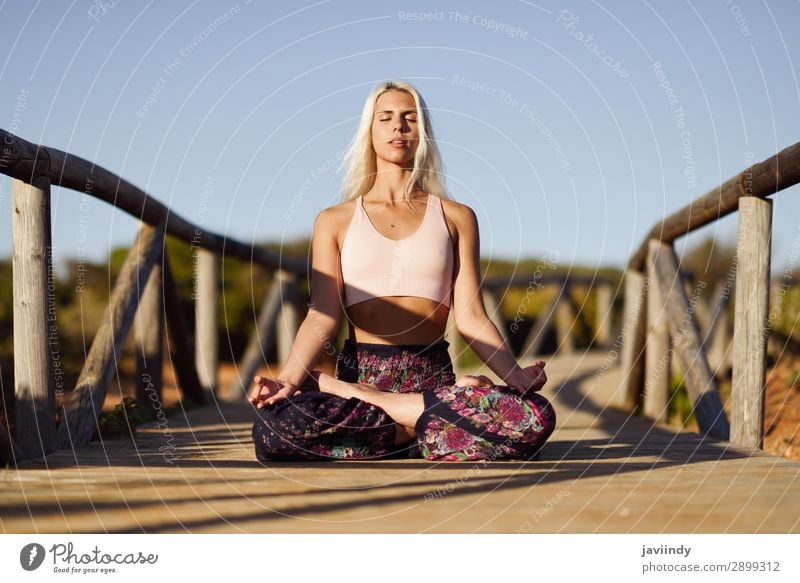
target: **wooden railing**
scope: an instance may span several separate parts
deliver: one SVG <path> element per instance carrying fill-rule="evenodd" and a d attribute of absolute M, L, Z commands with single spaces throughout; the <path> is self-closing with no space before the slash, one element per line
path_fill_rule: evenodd
<path fill-rule="evenodd" d="M 800 182 L 800 147 L 798 143 L 759 163 L 753 165 L 655 225 L 629 261 L 625 277 L 625 304 L 622 361 L 623 382 L 617 395 L 616 405 L 631 410 L 642 397 L 645 416 L 661 421 L 668 409 L 670 360 L 674 357 L 684 375 L 684 384 L 693 404 L 698 425 L 703 434 L 753 448 L 763 448 L 766 353 L 769 330 L 769 313 L 772 201 L 766 197 Z M 715 301 L 708 320 L 704 340 L 695 319 L 697 300 L 687 291 L 673 246 L 676 239 L 738 210 L 739 228 L 735 266 L 735 282 L 717 287 Z M 725 308 L 732 287 L 736 287 L 732 363 L 732 416 L 730 425 L 722 405 L 716 378 L 709 363 L 722 361 L 720 353 L 726 342 Z"/>
<path fill-rule="evenodd" d="M 43 456 L 58 449 L 77 447 L 90 441 L 98 426 L 97 421 L 124 343 L 135 320 L 137 339 L 137 401 L 156 412 L 161 402 L 164 318 L 170 341 L 170 356 L 183 397 L 201 405 L 216 397 L 219 316 L 216 309 L 220 282 L 220 254 L 275 269 L 277 285 L 271 287 L 232 391 L 233 399 L 242 399 L 250 379 L 278 334 L 282 356 L 288 351 L 298 326 L 296 307 L 300 301 L 297 280 L 307 274 L 307 260 L 285 256 L 211 232 L 189 222 L 130 183 L 91 162 L 56 149 L 33 144 L 0 129 L 0 172 L 13 178 L 12 192 L 15 412 L 15 439 L 0 425 L 0 458 L 11 462 Z M 117 207 L 142 221 L 139 233 L 114 284 L 112 294 L 69 403 L 65 406 L 60 424 L 56 427 L 55 394 L 51 342 L 55 325 L 49 309 L 54 301 L 51 248 L 50 189 L 52 184 L 79 191 Z M 198 248 L 195 342 L 185 323 L 164 242 L 167 234 Z"/>
<path fill-rule="evenodd" d="M 588 338 L 591 347 L 611 347 L 613 323 L 612 304 L 614 292 L 614 282 L 601 275 L 588 276 L 553 272 L 519 275 L 513 278 L 498 276 L 484 279 L 482 283 L 482 294 L 487 313 L 506 341 L 510 345 L 507 328 L 513 333 L 521 318 L 529 316 L 525 303 L 534 295 L 551 290 L 549 303 L 527 333 L 517 357 L 521 360 L 541 355 L 543 344 L 550 329 L 554 328 L 556 340 L 556 353 L 567 354 L 575 351 L 575 338 L 580 335 L 584 339 Z M 526 293 L 517 311 L 520 316 L 514 316 L 510 325 L 503 321 L 498 300 L 511 288 L 525 289 Z M 573 293 L 580 288 L 589 291 L 596 291 L 595 304 L 596 317 L 594 325 L 586 320 L 584 305 L 578 305 Z"/>
<path fill-rule="evenodd" d="M 0 172 L 13 178 L 13 257 L 15 412 L 15 437 L 8 435 L 0 422 L 0 460 L 14 461 L 41 457 L 58 449 L 74 448 L 88 443 L 95 434 L 108 387 L 132 325 L 135 329 L 137 350 L 136 401 L 160 415 L 165 335 L 169 341 L 169 356 L 184 397 L 201 405 L 213 399 L 243 400 L 250 380 L 273 347 L 277 348 L 279 362 L 285 361 L 299 326 L 301 300 L 298 286 L 300 278 L 308 276 L 307 260 L 279 255 L 269 250 L 216 234 L 189 222 L 129 182 L 91 162 L 53 148 L 33 144 L 0 129 Z M 54 323 L 48 317 L 54 298 L 51 249 L 50 188 L 54 185 L 81 192 L 117 207 L 142 221 L 139 233 L 115 282 L 110 299 L 71 398 L 57 427 L 51 340 Z M 557 291 L 547 309 L 527 335 L 519 358 L 538 356 L 547 331 L 554 325 L 560 353 L 574 350 L 573 331 L 576 325 L 589 327 L 571 293 L 577 286 L 597 290 L 597 328 L 591 333 L 593 345 L 608 346 L 611 340 L 612 282 L 604 278 L 546 273 L 512 279 L 497 277 L 483 281 L 483 297 L 488 313 L 502 334 L 507 335 L 497 297 L 512 287 L 539 289 L 548 285 Z M 220 254 L 275 269 L 274 282 L 266 296 L 232 384 L 223 392 L 217 388 L 219 316 L 217 310 L 220 285 Z M 164 241 L 167 234 L 197 248 L 194 339 L 185 322 Z M 454 363 L 458 362 L 462 346 L 451 312 L 447 331 Z"/>

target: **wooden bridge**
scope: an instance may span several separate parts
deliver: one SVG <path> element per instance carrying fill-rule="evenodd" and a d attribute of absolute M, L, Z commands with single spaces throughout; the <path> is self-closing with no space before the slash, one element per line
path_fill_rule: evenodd
<path fill-rule="evenodd" d="M 553 282 L 561 291 L 523 344 L 522 365 L 535 354 L 552 315 L 561 350 L 548 363 L 549 383 L 543 393 L 555 403 L 559 426 L 537 462 L 435 463 L 419 460 L 259 464 L 254 458 L 250 433 L 254 416 L 238 382 L 223 392 L 215 385 L 219 252 L 279 269 L 240 369 L 240 378 L 249 379 L 274 341 L 285 354 L 299 319 L 297 281 L 307 266 L 197 228 L 109 171 L 60 151 L 32 144 L 0 130 L 5 147 L 0 170 L 14 179 L 14 324 L 15 358 L 16 423 L 13 436 L 0 425 L 0 447 L 11 465 L 1 471 L 0 523 L 4 532 L 799 532 L 800 464 L 764 454 L 762 446 L 771 220 L 768 196 L 800 181 L 800 143 L 749 169 L 655 226 L 630 263 L 625 282 L 625 311 L 613 344 L 610 282 L 562 277 Z M 56 426 L 51 355 L 47 351 L 47 307 L 51 288 L 49 190 L 51 183 L 82 191 L 120 207 L 144 222 L 127 259 L 71 400 Z M 721 345 L 720 366 L 732 343 L 721 323 L 730 290 L 723 290 L 701 334 L 671 246 L 675 238 L 737 209 L 741 218 L 736 278 L 736 316 L 733 323 L 733 405 L 730 423 L 723 408 L 707 352 Z M 91 442 L 108 383 L 135 316 L 139 343 L 138 396 L 142 402 L 160 402 L 163 319 L 172 343 L 172 362 L 185 397 L 201 405 L 176 417 L 160 418 L 138 430 L 138 439 Z M 194 343 L 180 312 L 163 239 L 167 233 L 203 248 L 198 265 L 198 303 Z M 673 357 L 683 371 L 701 433 L 676 433 L 661 425 L 668 397 L 665 371 Z M 568 291 L 578 285 L 596 286 L 598 323 L 593 350 L 573 351 L 569 332 L 580 316 Z M 526 282 L 486 283 L 486 306 L 494 319 L 500 318 L 492 288 L 530 283 Z M 641 403 L 645 418 L 630 414 Z M 459 342 L 452 342 L 457 370 Z M 458 340 L 451 324 L 448 338 Z"/>

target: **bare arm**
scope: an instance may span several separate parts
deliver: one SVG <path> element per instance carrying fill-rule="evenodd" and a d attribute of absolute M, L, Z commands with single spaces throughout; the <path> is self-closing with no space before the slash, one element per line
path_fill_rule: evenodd
<path fill-rule="evenodd" d="M 290 353 L 276 380 L 257 376 L 255 389 L 251 392 L 250 401 L 261 408 L 294 393 L 318 362 L 323 352 L 334 353 L 337 333 L 341 322 L 341 307 L 340 296 L 342 288 L 340 273 L 338 243 L 336 237 L 336 224 L 328 209 L 324 209 L 315 220 L 312 242 L 311 298 L 308 313 L 299 328 Z"/>
<path fill-rule="evenodd" d="M 523 392 L 530 388 L 537 390 L 547 381 L 543 371 L 544 362 L 538 361 L 533 367 L 521 368 L 498 330 L 486 313 L 480 285 L 480 241 L 477 219 L 471 208 L 462 205 L 453 216 L 458 229 L 458 251 L 456 259 L 457 270 L 454 288 L 453 310 L 458 331 L 480 358 L 508 385 Z"/>

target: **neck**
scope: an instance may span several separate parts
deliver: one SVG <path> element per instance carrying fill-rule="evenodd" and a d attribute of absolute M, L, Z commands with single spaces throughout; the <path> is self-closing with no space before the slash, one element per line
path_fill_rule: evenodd
<path fill-rule="evenodd" d="M 405 201 L 405 189 L 411 178 L 413 168 L 406 168 L 399 165 L 388 162 L 379 158 L 377 161 L 377 168 L 375 182 L 367 195 L 371 200 L 393 204 L 399 203 Z M 417 199 L 426 194 L 418 188 L 414 188 L 408 196 L 412 199 Z"/>

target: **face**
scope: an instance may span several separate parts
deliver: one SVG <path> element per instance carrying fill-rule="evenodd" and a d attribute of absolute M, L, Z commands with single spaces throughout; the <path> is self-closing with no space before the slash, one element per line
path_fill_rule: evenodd
<path fill-rule="evenodd" d="M 372 123 L 372 142 L 377 156 L 389 162 L 400 164 L 407 163 L 413 160 L 419 141 L 418 115 L 413 97 L 408 93 L 400 91 L 388 91 L 379 96 L 376 105 Z"/>

